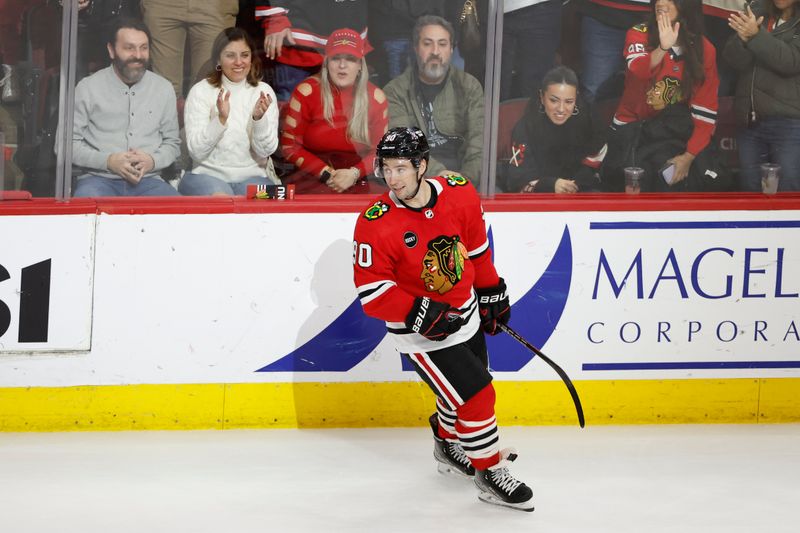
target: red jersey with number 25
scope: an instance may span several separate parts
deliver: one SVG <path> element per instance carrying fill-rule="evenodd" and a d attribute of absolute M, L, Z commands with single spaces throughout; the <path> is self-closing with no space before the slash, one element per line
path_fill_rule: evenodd
<path fill-rule="evenodd" d="M 383 320 L 402 352 L 431 351 L 467 341 L 479 328 L 476 296 L 473 287 L 490 287 L 499 283 L 499 278 L 493 265 L 479 196 L 469 180 L 457 174 L 427 178 L 432 190 L 432 197 L 427 206 L 419 209 L 405 206 L 391 190 L 383 194 L 358 216 L 354 237 L 354 279 L 360 300 L 366 314 Z M 407 328 L 404 322 L 412 307 L 415 297 L 426 296 L 461 310 L 465 324 L 458 332 L 439 342 L 429 340 Z"/>

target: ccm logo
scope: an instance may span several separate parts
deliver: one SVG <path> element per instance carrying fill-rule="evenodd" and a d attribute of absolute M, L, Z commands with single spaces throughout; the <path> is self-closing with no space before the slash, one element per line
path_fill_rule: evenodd
<path fill-rule="evenodd" d="M 506 298 L 505 291 L 504 293 L 491 295 L 491 296 L 486 295 L 479 298 L 479 304 L 485 304 L 496 303 Z"/>
<path fill-rule="evenodd" d="M 424 297 L 421 301 L 419 310 L 413 325 L 411 329 L 415 332 L 419 333 L 421 327 L 428 310 L 429 306 L 430 298 Z"/>

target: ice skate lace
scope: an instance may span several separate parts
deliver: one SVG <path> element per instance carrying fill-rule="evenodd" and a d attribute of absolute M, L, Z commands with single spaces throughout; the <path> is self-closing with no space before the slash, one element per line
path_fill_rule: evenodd
<path fill-rule="evenodd" d="M 507 468 L 500 468 L 491 471 L 492 482 L 507 494 L 512 494 L 516 488 L 522 484 L 522 482 L 515 479 L 509 472 Z"/>
<path fill-rule="evenodd" d="M 448 449 L 451 457 L 460 464 L 465 466 L 469 466 L 470 462 L 468 458 L 465 454 L 460 444 L 455 442 L 448 442 Z"/>

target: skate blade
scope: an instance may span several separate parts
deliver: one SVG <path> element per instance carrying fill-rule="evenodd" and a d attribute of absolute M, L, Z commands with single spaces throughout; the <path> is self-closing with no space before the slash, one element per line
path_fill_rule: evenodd
<path fill-rule="evenodd" d="M 478 497 L 479 499 L 484 502 L 489 504 L 511 508 L 517 510 L 528 512 L 534 511 L 534 505 L 532 500 L 519 503 L 512 503 L 506 502 L 496 497 L 491 493 L 480 491 Z"/>
<path fill-rule="evenodd" d="M 439 473 L 448 477 L 452 477 L 460 479 L 468 479 L 470 480 L 474 478 L 468 475 L 460 470 L 443 463 L 437 463 L 437 469 Z"/>

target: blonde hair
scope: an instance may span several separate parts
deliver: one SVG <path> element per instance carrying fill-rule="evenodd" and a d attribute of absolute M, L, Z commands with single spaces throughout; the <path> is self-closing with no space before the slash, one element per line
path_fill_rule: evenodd
<path fill-rule="evenodd" d="M 365 58 L 361 58 L 361 69 L 355 81 L 353 105 L 352 113 L 348 118 L 347 134 L 349 139 L 362 144 L 369 145 L 369 116 L 368 71 Z M 333 113 L 334 109 L 333 94 L 328 73 L 328 57 L 326 56 L 323 61 L 322 69 L 320 73 L 321 94 L 323 106 L 323 117 L 333 127 Z"/>

